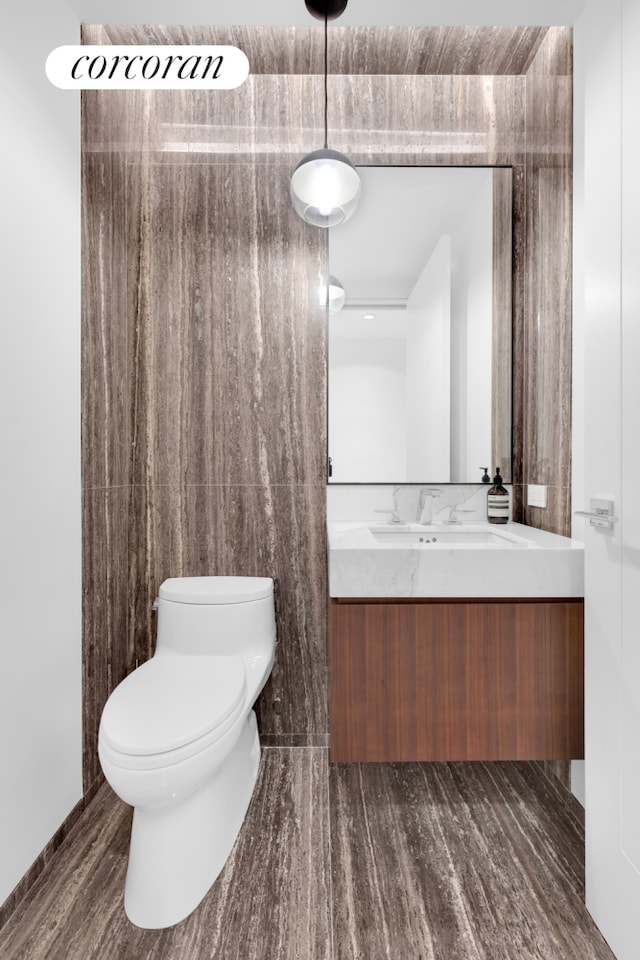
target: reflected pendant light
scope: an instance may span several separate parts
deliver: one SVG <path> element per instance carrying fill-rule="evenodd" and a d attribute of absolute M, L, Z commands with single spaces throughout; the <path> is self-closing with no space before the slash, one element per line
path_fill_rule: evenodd
<path fill-rule="evenodd" d="M 344 305 L 346 298 L 346 292 L 341 282 L 334 275 L 329 275 L 328 282 L 320 287 L 319 303 L 322 308 L 328 308 L 329 314 L 333 315 L 339 312 Z"/>
<path fill-rule="evenodd" d="M 336 226 L 348 220 L 356 208 L 360 193 L 360 178 L 354 166 L 348 158 L 339 152 L 328 148 L 327 91 L 328 68 L 327 63 L 328 31 L 328 20 L 340 16 L 346 7 L 348 0 L 305 0 L 306 7 L 313 16 L 324 21 L 324 147 L 309 154 L 298 164 L 292 176 L 290 188 L 292 204 L 297 213 L 309 224 L 325 228 Z"/>

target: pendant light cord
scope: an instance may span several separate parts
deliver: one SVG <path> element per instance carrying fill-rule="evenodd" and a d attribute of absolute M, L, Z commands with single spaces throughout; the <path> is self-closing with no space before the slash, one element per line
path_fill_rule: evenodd
<path fill-rule="evenodd" d="M 324 148 L 328 149 L 328 19 L 326 7 L 325 6 L 324 29 Z"/>

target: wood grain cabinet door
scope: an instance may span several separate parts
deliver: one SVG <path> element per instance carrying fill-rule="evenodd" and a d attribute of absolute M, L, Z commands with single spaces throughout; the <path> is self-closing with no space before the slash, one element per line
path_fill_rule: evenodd
<path fill-rule="evenodd" d="M 331 757 L 333 761 L 506 760 L 576 759 L 583 757 L 583 605 L 581 601 L 488 601 L 386 602 L 332 601 L 330 624 L 331 726 Z"/>

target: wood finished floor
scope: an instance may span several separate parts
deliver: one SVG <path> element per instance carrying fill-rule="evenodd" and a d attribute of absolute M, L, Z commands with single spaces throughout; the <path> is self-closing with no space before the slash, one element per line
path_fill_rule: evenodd
<path fill-rule="evenodd" d="M 330 764 L 324 747 L 264 749 L 259 779 L 246 821 L 228 864 L 203 902 L 184 923 L 163 931 L 143 931 L 128 923 L 122 905 L 131 811 L 103 786 L 25 901 L 0 933 L 0 956 L 5 960 L 268 960 L 524 960 L 612 960 L 613 956 L 583 905 L 583 829 L 576 805 L 564 801 L 534 766 L 526 763 Z"/>

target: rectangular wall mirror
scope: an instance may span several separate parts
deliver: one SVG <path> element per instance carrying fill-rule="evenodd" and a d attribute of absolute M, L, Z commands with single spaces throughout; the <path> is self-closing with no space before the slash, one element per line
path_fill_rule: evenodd
<path fill-rule="evenodd" d="M 344 305 L 336 312 L 329 312 L 328 379 L 328 450 L 332 483 L 476 483 L 482 479 L 481 467 L 500 467 L 504 480 L 511 481 L 512 235 L 512 181 L 510 168 L 470 167 L 382 167 L 359 167 L 363 192 L 357 211 L 348 222 L 329 231 L 329 273 L 344 289 Z"/>

